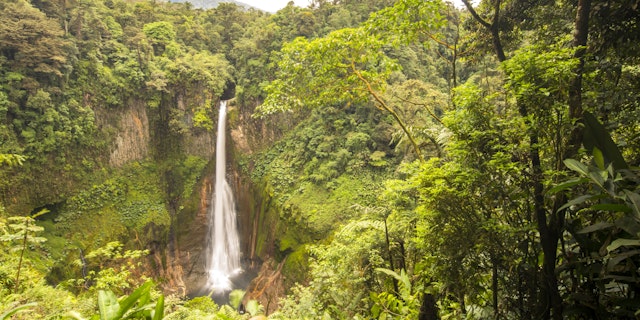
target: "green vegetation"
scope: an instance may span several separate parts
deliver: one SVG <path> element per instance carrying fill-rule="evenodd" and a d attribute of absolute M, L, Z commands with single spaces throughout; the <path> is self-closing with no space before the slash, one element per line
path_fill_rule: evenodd
<path fill-rule="evenodd" d="M 462 9 L 438 0 L 314 0 L 308 9 L 289 5 L 273 15 L 225 2 L 212 9 L 197 9 L 192 4 L 137 0 L 26 1 L 5 0 L 0 3 L 0 319 L 476 319 L 627 319 L 639 317 L 640 211 L 640 15 L 637 3 L 594 0 L 554 1 L 481 0 L 475 7 L 466 0 Z M 207 297 L 187 298 L 176 294 L 200 251 L 181 247 L 202 220 L 212 168 L 216 104 L 231 83 L 237 95 L 230 103 L 229 121 L 235 185 L 252 193 L 239 196 L 245 257 L 265 264 L 254 285 L 231 293 L 229 304 L 218 305 Z"/>
<path fill-rule="evenodd" d="M 637 170 L 625 165 L 618 176 L 626 191 L 611 186 L 624 153 L 637 165 L 636 148 L 625 142 L 635 136 L 618 124 L 628 118 L 628 109 L 637 115 L 637 100 L 618 99 L 626 84 L 602 87 L 608 80 L 599 76 L 613 62 L 622 78 L 626 66 L 636 66 L 639 57 L 627 55 L 628 46 L 614 52 L 604 42 L 603 27 L 614 28 L 631 20 L 624 14 L 606 22 L 588 17 L 608 6 L 596 1 L 581 1 L 577 8 L 564 3 L 526 5 L 513 1 L 485 1 L 475 8 L 467 5 L 467 15 L 433 1 L 406 0 L 375 13 L 360 29 L 343 29 L 312 40 L 298 39 L 282 47 L 276 80 L 266 87 L 268 97 L 260 108 L 261 116 L 284 110 L 314 109 L 294 132 L 332 126 L 334 113 L 342 119 L 358 114 L 350 129 L 369 122 L 356 111 L 371 104 L 383 108 L 397 120 L 388 126 L 403 131 L 399 137 L 377 129 L 380 140 L 366 152 L 374 165 L 360 168 L 372 172 L 384 153 L 391 170 L 376 176 L 388 181 L 364 201 L 354 196 L 360 189 L 352 189 L 347 203 L 370 206 L 364 213 L 344 214 L 344 208 L 326 217 L 312 206 L 318 202 L 329 208 L 335 205 L 335 191 L 362 176 L 340 169 L 341 150 L 307 140 L 297 133 L 285 138 L 286 144 L 276 144 L 268 158 L 267 188 L 283 203 L 285 213 L 310 212 L 304 224 L 324 231 L 322 223 L 330 219 L 320 247 L 309 246 L 309 278 L 296 288 L 281 309 L 291 317 L 365 318 L 369 310 L 378 318 L 409 316 L 405 306 L 418 297 L 422 318 L 437 312 L 441 317 L 496 318 L 573 318 L 601 316 L 637 317 L 633 291 L 638 285 L 623 264 L 636 264 L 634 248 L 637 232 L 625 212 L 631 213 L 638 190 Z M 361 231 L 357 240 L 342 241 L 343 229 L 365 221 L 382 221 L 385 228 L 367 227 L 379 237 L 374 241 Z M 409 57 L 408 51 L 419 45 L 442 58 L 423 65 L 397 57 Z M 312 137 L 328 141 L 348 142 L 350 137 L 373 137 L 369 131 L 339 134 L 325 131 Z M 580 192 L 582 184 L 592 180 L 609 194 Z M 382 56 L 358 54 L 357 43 L 365 43 Z M 600 95 L 616 96 L 617 106 L 600 104 Z M 414 147 L 399 143 L 393 150 L 385 149 L 382 141 L 399 142 L 404 139 Z M 297 164 L 309 144 L 317 154 Z M 384 267 L 392 280 L 365 271 Z M 573 174 L 571 169 L 589 177 L 561 183 Z M 576 164 L 598 162 L 600 172 Z M 633 36 L 623 31 L 614 36 L 632 42 Z M 298 190 L 309 190 L 319 200 L 313 201 Z M 368 259 L 352 261 L 363 248 Z M 392 63 L 400 65 L 384 73 L 378 71 Z M 594 130 L 604 115 L 606 129 Z M 427 70 L 433 66 L 442 71 L 437 76 Z M 318 119 L 324 124 L 311 124 L 308 119 Z M 349 48 L 350 54 L 339 54 L 341 48 Z M 331 156 L 321 158 L 326 149 Z M 356 295 L 367 291 L 371 296 Z M 285 148 L 300 143 L 296 149 Z M 620 301 L 634 301 L 621 306 Z"/>

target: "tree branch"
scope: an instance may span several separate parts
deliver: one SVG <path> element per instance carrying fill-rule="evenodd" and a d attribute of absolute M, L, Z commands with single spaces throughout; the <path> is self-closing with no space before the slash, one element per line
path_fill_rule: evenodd
<path fill-rule="evenodd" d="M 366 85 L 368 91 L 373 97 L 375 101 L 379 104 L 381 108 L 390 113 L 401 127 L 409 139 L 417 155 L 418 159 L 422 162 L 425 162 L 420 149 L 413 136 L 408 129 L 397 113 L 388 106 L 378 95 L 372 87 L 368 80 L 365 79 L 362 75 L 357 69 L 354 62 L 352 60 L 351 64 L 352 70 L 357 77 Z"/>
<path fill-rule="evenodd" d="M 488 29 L 492 29 L 492 25 L 488 23 L 488 22 L 478 15 L 478 14 L 473 7 L 469 1 L 470 0 L 462 0 L 465 6 L 474 18 L 477 21 L 482 25 Z M 494 19 L 495 21 L 495 16 Z"/>
<path fill-rule="evenodd" d="M 425 108 L 432 118 L 445 127 L 446 127 L 439 117 L 438 117 L 430 110 L 428 105 L 411 101 L 407 99 L 401 97 L 394 94 L 394 98 L 395 97 L 404 102 L 419 106 L 423 106 Z"/>
<path fill-rule="evenodd" d="M 491 35 L 494 48 L 496 54 L 499 61 L 502 62 L 506 60 L 506 56 L 500 39 L 499 28 L 498 29 L 500 14 L 500 10 L 501 0 L 495 0 L 494 7 L 494 14 L 491 25 L 479 15 L 468 0 L 462 0 L 466 7 L 474 18 L 477 21 L 489 31 Z"/>

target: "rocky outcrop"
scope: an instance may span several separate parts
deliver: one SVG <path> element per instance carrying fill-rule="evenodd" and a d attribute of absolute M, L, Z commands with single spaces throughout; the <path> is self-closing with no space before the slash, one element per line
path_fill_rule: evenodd
<path fill-rule="evenodd" d="M 153 147 L 152 144 L 150 124 L 148 113 L 148 107 L 143 103 L 139 101 L 132 101 L 125 110 L 107 115 L 108 111 L 102 110 L 105 114 L 100 121 L 101 126 L 111 127 L 114 136 L 109 157 L 109 165 L 113 167 L 119 167 L 130 162 L 142 160 L 148 157 Z M 213 133 L 200 128 L 192 128 L 184 134 L 182 143 L 183 151 L 187 154 L 196 156 L 207 159 L 213 156 L 215 148 L 215 137 Z M 191 127 L 192 123 L 192 114 L 185 111 L 185 101 L 181 98 L 176 100 L 177 109 L 182 111 L 184 115 L 183 121 L 186 127 Z"/>
<path fill-rule="evenodd" d="M 257 276 L 257 277 L 252 280 L 247 289 L 243 301 L 243 305 L 246 305 L 249 300 L 257 300 L 265 309 L 265 313 L 269 314 L 277 310 L 279 303 L 279 299 L 284 296 L 285 290 L 283 283 L 282 269 L 286 261 L 286 259 L 277 264 L 272 258 L 264 262 Z"/>
<path fill-rule="evenodd" d="M 190 133 L 185 140 L 184 143 L 185 152 L 190 155 L 194 155 L 203 158 L 208 159 L 212 159 L 215 149 L 215 136 L 213 133 L 203 130 L 198 130 Z"/>
<path fill-rule="evenodd" d="M 149 127 L 149 122 L 145 106 L 139 103 L 135 103 L 123 112 L 116 126 L 116 135 L 114 141 L 113 149 L 109 156 L 109 163 L 111 166 L 118 167 L 132 161 L 144 159 L 148 155 L 150 138 Z"/>
<path fill-rule="evenodd" d="M 212 178 L 208 176 L 203 179 L 198 191 L 199 203 L 195 216 L 191 217 L 178 217 L 182 220 L 177 229 L 177 248 L 180 253 L 176 258 L 182 266 L 182 276 L 185 286 L 186 293 L 190 295 L 197 295 L 201 294 L 202 285 L 206 280 L 205 263 L 206 255 L 204 251 L 206 247 L 206 239 L 208 231 L 207 225 L 208 221 L 208 209 L 210 204 L 211 194 L 213 189 Z"/>
<path fill-rule="evenodd" d="M 257 119 L 253 117 L 254 110 L 260 103 L 256 101 L 253 105 L 234 105 L 232 102 L 232 111 L 234 114 L 233 120 L 230 124 L 231 131 L 230 132 L 234 147 L 236 152 L 245 155 L 250 155 L 270 146 L 282 137 L 284 133 L 296 125 L 301 118 L 300 114 L 290 113 L 286 113 L 274 114 L 262 119 Z"/>

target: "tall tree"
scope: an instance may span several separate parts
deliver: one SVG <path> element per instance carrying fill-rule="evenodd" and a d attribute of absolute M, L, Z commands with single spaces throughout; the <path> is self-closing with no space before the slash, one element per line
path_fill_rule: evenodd
<path fill-rule="evenodd" d="M 269 95 L 258 111 L 264 115 L 280 111 L 343 103 L 343 104 L 367 102 L 371 99 L 377 108 L 390 114 L 405 133 L 410 141 L 418 158 L 423 159 L 421 150 L 409 129 L 399 115 L 384 99 L 382 93 L 386 88 L 389 77 L 393 71 L 397 69 L 397 64 L 385 55 L 383 49 L 385 43 L 379 39 L 366 33 L 363 28 L 334 31 L 325 37 L 310 41 L 300 37 L 283 48 L 283 56 L 279 63 L 278 79 L 270 84 L 267 88 Z"/>
<path fill-rule="evenodd" d="M 543 142 L 537 130 L 529 128 L 529 156 L 531 175 L 531 185 L 533 192 L 533 205 L 544 256 L 542 268 L 544 277 L 543 288 L 543 297 L 540 314 L 557 319 L 562 319 L 563 302 L 559 292 L 556 271 L 558 241 L 563 231 L 565 214 L 563 210 L 557 210 L 566 200 L 561 197 L 557 198 L 555 203 L 550 206 L 546 205 L 544 190 L 544 171 L 550 169 L 561 170 L 560 161 L 554 161 L 555 165 L 547 169 L 539 146 Z M 564 158 L 575 156 L 581 141 L 580 127 L 578 123 L 582 116 L 582 75 L 584 64 L 584 55 L 586 51 L 590 9 L 590 1 L 580 0 L 576 12 L 574 34 L 572 43 L 575 50 L 573 57 L 579 61 L 574 71 L 576 75 L 571 78 L 568 88 L 568 97 L 557 97 L 567 101 L 567 111 L 570 121 L 576 123 L 574 128 L 565 133 L 570 135 L 568 141 L 559 144 L 555 152 L 554 158 Z M 466 7 L 475 20 L 490 32 L 496 57 L 501 63 L 507 60 L 500 37 L 501 1 L 495 0 L 491 2 L 493 15 L 491 24 L 481 17 L 468 0 L 463 0 Z M 529 118 L 532 114 L 532 108 L 531 101 L 522 101 L 528 99 L 521 94 L 517 96 L 520 113 L 523 118 Z M 524 72 L 535 72 L 531 70 Z"/>
<path fill-rule="evenodd" d="M 16 0 L 0 3 L 0 54 L 7 58 L 6 63 L 11 70 L 34 78 L 38 81 L 44 81 L 47 85 L 49 81 L 61 78 L 67 66 L 67 60 L 66 47 L 70 44 L 62 38 L 63 31 L 57 21 L 48 17 L 43 13 L 24 0 Z"/>

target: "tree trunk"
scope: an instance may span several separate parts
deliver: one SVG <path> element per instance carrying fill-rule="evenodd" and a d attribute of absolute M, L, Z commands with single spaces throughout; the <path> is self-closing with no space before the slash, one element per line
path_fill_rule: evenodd
<path fill-rule="evenodd" d="M 418 318 L 420 320 L 439 320 L 438 313 L 438 309 L 435 297 L 431 294 L 425 293 L 423 296 L 422 302 Z"/>
<path fill-rule="evenodd" d="M 543 180 L 543 170 L 542 170 L 539 150 L 537 146 L 539 141 L 536 133 L 532 130 L 530 134 L 530 156 L 532 175 L 532 181 L 534 204 L 534 212 L 536 219 L 537 227 L 540 234 L 540 240 L 543 253 L 542 274 L 542 294 L 539 315 L 542 318 L 549 319 L 551 314 L 551 309 L 555 309 L 559 306 L 560 310 L 555 310 L 561 313 L 561 302 L 557 287 L 557 280 L 555 274 L 555 264 L 557 256 L 557 244 L 558 238 L 554 231 L 547 223 L 547 219 L 546 210 L 544 206 Z"/>
<path fill-rule="evenodd" d="M 492 39 L 492 43 L 497 57 L 500 62 L 502 62 L 506 60 L 506 56 L 500 39 L 499 32 L 497 26 L 492 26 L 491 31 Z"/>
<path fill-rule="evenodd" d="M 497 263 L 496 258 L 492 257 L 491 261 L 492 263 L 492 301 L 494 312 L 494 319 L 499 319 L 498 297 L 498 267 Z"/>
<path fill-rule="evenodd" d="M 23 259 L 24 254 L 27 246 L 28 235 L 29 221 L 29 217 L 25 217 L 25 225 L 23 241 L 20 255 L 19 260 L 17 271 L 14 288 L 14 294 L 17 294 L 19 289 L 20 280 L 20 276 Z"/>
<path fill-rule="evenodd" d="M 589 16 L 591 4 L 591 0 L 579 0 L 576 15 L 573 45 L 577 48 L 573 58 L 579 59 L 579 63 L 569 87 L 568 108 L 570 119 L 574 124 L 562 156 L 563 159 L 575 157 L 582 141 L 582 127 L 580 123 L 583 115 L 582 100 L 582 75 L 585 62 L 584 57 L 587 45 Z M 562 298 L 559 293 L 555 269 L 558 241 L 564 229 L 565 217 L 565 210 L 557 211 L 566 201 L 565 195 L 560 195 L 555 199 L 549 223 L 546 227 L 547 238 L 543 237 L 543 233 L 540 229 L 542 247 L 544 254 L 543 271 L 550 307 L 551 317 L 558 320 L 562 319 L 563 303 Z"/>
<path fill-rule="evenodd" d="M 577 48 L 573 57 L 579 59 L 579 64 L 575 71 L 575 75 L 570 84 L 568 101 L 569 109 L 569 116 L 572 122 L 580 122 L 583 116 L 582 99 L 582 79 L 584 66 L 585 62 L 584 57 L 585 56 L 589 30 L 589 16 L 591 5 L 591 0 L 579 0 L 577 9 L 574 33 L 573 46 Z M 565 159 L 576 155 L 582 139 L 582 126 L 576 123 L 571 133 L 567 148 L 565 149 L 564 156 Z"/>
<path fill-rule="evenodd" d="M 551 222 L 547 223 L 547 211 L 545 207 L 543 178 L 544 179 L 539 147 L 539 138 L 535 128 L 529 128 L 529 157 L 531 174 L 530 187 L 533 188 L 533 200 L 534 214 L 540 239 L 543 255 L 541 288 L 542 292 L 538 304 L 538 308 L 537 317 L 543 319 L 549 319 L 553 313 L 554 319 L 562 319 L 562 300 L 557 287 L 557 279 L 555 273 L 555 266 L 557 255 L 558 236 L 561 229 L 557 227 L 560 221 L 552 215 Z M 527 108 L 519 102 L 519 112 L 522 117 L 526 119 L 529 115 Z M 530 125 L 529 120 L 526 124 Z"/>
<path fill-rule="evenodd" d="M 393 257 L 390 246 L 390 241 L 389 237 L 387 221 L 387 217 L 385 217 L 384 221 L 385 233 L 385 237 L 388 256 L 390 268 L 390 270 L 394 270 L 394 266 Z M 397 279 L 393 278 L 392 280 L 395 294 L 399 296 L 399 292 L 398 283 Z"/>

